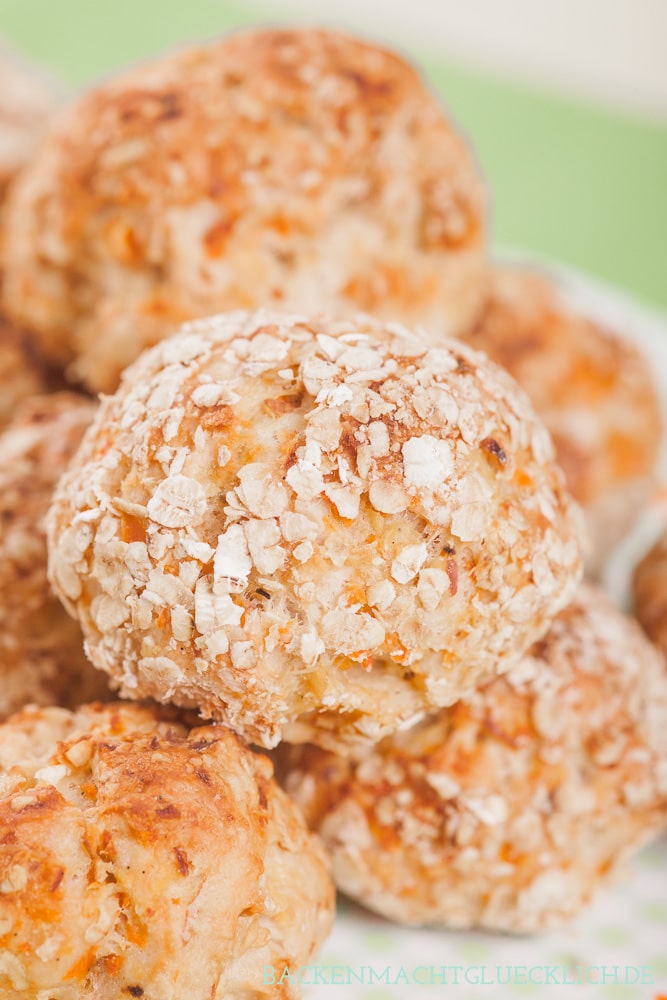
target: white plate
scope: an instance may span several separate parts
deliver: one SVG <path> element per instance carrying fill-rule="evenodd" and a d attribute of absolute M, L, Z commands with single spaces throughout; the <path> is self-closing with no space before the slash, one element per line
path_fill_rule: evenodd
<path fill-rule="evenodd" d="M 522 937 L 399 928 L 341 899 L 335 928 L 316 964 L 300 971 L 305 1000 L 423 1000 L 445 997 L 460 1000 L 507 1000 L 524 996 L 548 1000 L 652 1000 L 667 992 L 667 838 L 640 853 L 623 880 L 599 893 L 592 907 L 564 930 L 538 937 Z M 565 268 L 540 261 L 558 281 L 568 299 L 585 312 L 638 341 L 651 359 L 667 417 L 667 318 L 590 279 Z M 612 556 L 604 574 L 604 584 L 618 602 L 626 601 L 632 567 L 664 521 L 666 511 L 655 504 L 642 518 L 635 532 Z M 663 480 L 667 478 L 667 451 L 662 458 Z M 449 968 L 447 985 L 443 982 L 443 968 Z M 604 970 L 606 985 L 599 982 Z"/>

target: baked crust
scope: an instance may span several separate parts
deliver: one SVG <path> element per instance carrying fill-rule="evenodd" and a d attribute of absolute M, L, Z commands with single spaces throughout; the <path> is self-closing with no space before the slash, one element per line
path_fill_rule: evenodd
<path fill-rule="evenodd" d="M 28 703 L 73 705 L 92 698 L 101 698 L 108 689 L 107 677 L 92 667 L 85 656 L 80 626 L 70 618 L 52 592 L 47 579 L 47 556 L 44 520 L 57 481 L 75 451 L 96 410 L 92 401 L 72 393 L 59 393 L 35 398 L 24 403 L 13 422 L 0 437 L 0 719 Z"/>
<path fill-rule="evenodd" d="M 7 263 L 5 298 L 10 314 L 34 331 L 41 349 L 58 364 L 73 362 L 69 373 L 94 390 L 114 391 L 121 370 L 145 348 L 187 320 L 227 309 L 269 305 L 309 311 L 368 311 L 433 328 L 436 334 L 453 333 L 469 323 L 481 303 L 484 212 L 482 188 L 472 155 L 414 69 L 393 53 L 331 31 L 267 30 L 235 34 L 210 45 L 174 53 L 125 74 L 83 97 L 61 117 L 15 191 L 6 221 L 13 251 Z"/>
<path fill-rule="evenodd" d="M 597 574 L 605 557 L 631 526 L 651 492 L 662 432 L 659 402 L 648 363 L 636 346 L 581 314 L 563 301 L 556 287 L 538 273 L 516 268 L 498 268 L 491 272 L 485 311 L 463 339 L 505 367 L 526 391 L 551 434 L 571 492 L 584 508 L 590 541 L 586 570 Z"/>
<path fill-rule="evenodd" d="M 667 824 L 667 674 L 659 657 L 633 620 L 616 610 L 602 593 L 582 586 L 574 602 L 558 616 L 546 637 L 510 672 L 476 691 L 471 697 L 385 740 L 355 761 L 310 745 L 277 748 L 286 788 L 331 853 L 335 881 L 342 891 L 384 916 L 401 923 L 528 932 L 555 927 L 579 912 L 595 891 L 629 857 Z"/>
<path fill-rule="evenodd" d="M 297 986 L 262 986 L 263 965 L 299 967 L 310 959 L 331 928 L 335 897 L 324 852 L 273 778 L 270 760 L 249 750 L 228 728 L 211 726 L 191 728 L 167 710 L 120 703 L 84 706 L 73 713 L 53 708 L 28 708 L 0 727 L 0 942 L 0 997 L 9 999 L 112 1000 L 129 995 L 154 1000 L 256 1000 L 269 994 L 285 1000 L 301 995 Z"/>
<path fill-rule="evenodd" d="M 269 747 L 279 738 L 374 741 L 423 709 L 451 703 L 485 677 L 508 668 L 548 627 L 550 620 L 571 597 L 581 572 L 577 512 L 568 498 L 548 435 L 515 382 L 482 355 L 453 340 L 431 348 L 402 328 L 361 315 L 350 321 L 262 313 L 229 313 L 187 326 L 128 368 L 118 394 L 103 400 L 94 424 L 59 487 L 49 518 L 50 572 L 55 591 L 82 623 L 91 660 L 110 674 L 125 696 L 172 700 L 225 722 L 250 741 Z"/>

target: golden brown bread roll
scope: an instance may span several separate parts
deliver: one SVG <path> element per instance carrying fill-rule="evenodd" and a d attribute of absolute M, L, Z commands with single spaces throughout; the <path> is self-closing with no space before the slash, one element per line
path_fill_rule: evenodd
<path fill-rule="evenodd" d="M 556 286 L 537 273 L 508 267 L 491 271 L 489 294 L 483 314 L 463 338 L 505 367 L 524 388 L 552 435 L 558 458 L 573 496 L 583 506 L 591 542 L 586 567 L 591 574 L 597 573 L 604 558 L 629 529 L 651 490 L 662 430 L 659 403 L 649 366 L 637 347 L 579 313 L 563 300 Z"/>
<path fill-rule="evenodd" d="M 539 636 L 572 594 L 581 571 L 577 520 L 546 432 L 510 376 L 456 340 L 431 348 L 401 328 L 359 315 L 355 320 L 312 319 L 263 312 L 226 314 L 187 326 L 129 367 L 117 395 L 103 399 L 98 416 L 59 487 L 50 515 L 50 573 L 56 592 L 82 623 L 90 657 L 130 697 L 149 696 L 200 709 L 260 745 L 269 746 L 290 732 L 292 739 L 374 740 L 426 708 L 452 702 L 489 674 L 505 669 Z"/>
<path fill-rule="evenodd" d="M 270 760 L 252 752 L 226 727 L 207 726 L 191 729 L 165 710 L 120 703 L 84 706 L 73 713 L 57 708 L 28 708 L 0 726 L 0 997 L 4 1000 L 116 1000 L 125 996 L 157 1000 L 259 1000 L 268 994 L 296 1000 L 301 991 L 287 984 L 279 994 L 262 984 L 264 965 L 299 967 L 310 959 L 331 928 L 335 896 L 324 853 L 272 776 Z"/>
<path fill-rule="evenodd" d="M 636 568 L 633 581 L 635 614 L 649 637 L 662 651 L 667 657 L 667 533 L 666 531 L 644 557 Z"/>
<path fill-rule="evenodd" d="M 84 654 L 81 627 L 70 618 L 52 592 L 47 579 L 47 557 L 44 520 L 56 482 L 74 453 L 96 409 L 92 401 L 72 393 L 58 393 L 50 396 L 36 397 L 25 403 L 12 424 L 0 436 L 0 720 L 27 703 L 74 705 L 92 698 L 102 697 L 108 688 L 105 678 L 92 668 Z"/>
<path fill-rule="evenodd" d="M 239 33 L 206 46 L 173 53 L 126 73 L 79 100 L 60 120 L 15 191 L 6 222 L 13 252 L 7 264 L 5 299 L 12 316 L 33 330 L 43 351 L 92 389 L 114 390 L 121 370 L 141 352 L 185 320 L 226 309 L 273 305 L 293 309 L 356 312 L 359 308 L 408 322 L 423 322 L 439 334 L 455 332 L 470 322 L 481 301 L 484 226 L 481 184 L 473 157 L 413 68 L 393 53 L 331 31 L 282 29 Z"/>
<path fill-rule="evenodd" d="M 574 602 L 558 616 L 548 633 L 517 666 L 461 702 L 385 740 L 355 761 L 312 746 L 278 747 L 286 788 L 330 851 L 337 886 L 365 906 L 399 923 L 531 932 L 558 925 L 575 914 L 616 867 L 667 824 L 667 674 L 659 657 L 633 620 L 619 613 L 602 593 L 583 586 Z"/>

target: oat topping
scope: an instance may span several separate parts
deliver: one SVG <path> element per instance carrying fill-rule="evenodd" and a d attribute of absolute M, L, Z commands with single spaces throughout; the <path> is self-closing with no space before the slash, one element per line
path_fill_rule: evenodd
<path fill-rule="evenodd" d="M 450 444 L 446 441 L 437 439 L 431 435 L 423 435 L 410 438 L 402 444 L 404 483 L 409 486 L 434 488 L 451 474 L 454 464 Z"/>
<path fill-rule="evenodd" d="M 177 528 L 199 523 L 206 509 L 206 496 L 200 484 L 191 478 L 179 474 L 168 477 L 159 484 L 146 506 L 147 513 L 152 520 L 169 528 Z"/>

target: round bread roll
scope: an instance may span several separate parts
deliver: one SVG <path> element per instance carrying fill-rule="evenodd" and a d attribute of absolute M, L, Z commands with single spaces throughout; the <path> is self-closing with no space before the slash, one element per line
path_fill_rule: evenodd
<path fill-rule="evenodd" d="M 52 387 L 52 380 L 41 365 L 35 362 L 28 352 L 24 340 L 0 313 L 0 432 L 14 418 L 18 406 L 27 397 L 49 391 Z"/>
<path fill-rule="evenodd" d="M 29 159 L 41 137 L 57 102 L 57 87 L 52 81 L 48 81 L 45 74 L 24 61 L 7 47 L 0 43 L 0 201 L 4 199 L 8 185 L 16 173 Z"/>
<path fill-rule="evenodd" d="M 547 630 L 550 620 L 572 596 L 580 571 L 577 516 L 554 460 L 550 438 L 517 385 L 488 359 L 454 340 L 432 349 L 407 332 L 368 317 L 340 320 L 262 313 L 232 313 L 194 323 L 142 356 L 125 374 L 120 391 L 102 401 L 96 420 L 58 490 L 49 518 L 51 580 L 66 607 L 81 620 L 91 661 L 111 674 L 125 696 L 170 700 L 226 722 L 249 741 L 270 747 L 282 737 L 313 739 L 325 728 L 333 738 L 375 740 L 423 709 L 453 702 L 482 678 L 505 669 Z"/>
<path fill-rule="evenodd" d="M 0 726 L 0 936 L 0 997 L 16 1000 L 117 1000 L 123 996 L 160 1000 L 259 1000 L 270 992 L 262 983 L 264 965 L 298 967 L 308 961 L 331 929 L 335 898 L 323 850 L 272 776 L 270 760 L 249 750 L 225 727 L 206 726 L 192 729 L 155 708 L 120 704 L 84 706 L 74 713 L 54 708 L 29 708 Z M 280 997 L 299 998 L 300 990 L 284 985 Z"/>
<path fill-rule="evenodd" d="M 649 637 L 667 656 L 667 530 L 637 566 L 634 577 L 634 606 L 635 614 Z"/>
<path fill-rule="evenodd" d="M 29 400 L 0 438 L 0 719 L 28 703 L 73 705 L 108 693 L 107 681 L 85 658 L 80 626 L 70 618 L 51 591 L 47 578 L 47 556 L 44 520 L 57 481 L 78 446 L 96 408 L 91 401 L 71 393 L 60 393 Z"/>
<path fill-rule="evenodd" d="M 481 688 L 468 699 L 384 740 L 358 761 L 312 746 L 281 747 L 278 751 L 287 789 L 331 854 L 334 878 L 340 889 L 370 909 L 401 923 L 528 932 L 554 927 L 577 913 L 612 870 L 667 824 L 667 676 L 657 654 L 632 620 L 619 613 L 602 593 L 582 587 L 573 603 L 556 619 L 549 632 L 512 671 Z"/>
<path fill-rule="evenodd" d="M 504 366 L 525 389 L 549 429 L 570 490 L 584 508 L 590 540 L 586 569 L 595 576 L 608 553 L 629 529 L 650 492 L 661 438 L 660 408 L 649 366 L 637 347 L 577 312 L 561 299 L 556 288 L 542 276 L 522 269 L 501 268 L 492 272 L 486 310 L 464 339 Z"/>
<path fill-rule="evenodd" d="M 185 320 L 224 310 L 274 304 L 282 308 L 350 313 L 362 309 L 405 322 L 422 322 L 443 334 L 468 326 L 481 303 L 484 213 L 481 185 L 472 155 L 414 69 L 396 55 L 337 33 L 307 29 L 255 31 L 233 35 L 210 45 L 171 54 L 121 76 L 80 99 L 60 120 L 16 190 L 7 219 L 13 254 L 7 265 L 5 299 L 12 315 L 34 331 L 42 351 L 93 390 L 114 391 L 123 367 Z"/>

